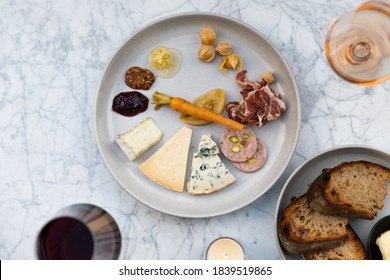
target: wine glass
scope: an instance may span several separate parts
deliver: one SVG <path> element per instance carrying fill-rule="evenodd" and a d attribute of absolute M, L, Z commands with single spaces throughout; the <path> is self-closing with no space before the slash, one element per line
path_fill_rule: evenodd
<path fill-rule="evenodd" d="M 334 19 L 329 28 L 325 42 L 325 50 L 326 56 L 331 66 L 337 74 L 349 81 L 359 85 L 374 85 L 390 78 L 390 1 L 369 1 L 365 2 L 352 12 L 348 12 Z"/>
<path fill-rule="evenodd" d="M 117 224 L 111 215 L 103 209 L 94 205 L 82 203 L 83 204 L 74 204 L 64 208 L 57 213 L 54 218 L 47 222 L 39 233 L 37 243 L 37 253 L 39 259 L 54 260 L 76 260 L 105 259 L 103 260 L 118 259 L 121 247 L 121 235 Z"/>

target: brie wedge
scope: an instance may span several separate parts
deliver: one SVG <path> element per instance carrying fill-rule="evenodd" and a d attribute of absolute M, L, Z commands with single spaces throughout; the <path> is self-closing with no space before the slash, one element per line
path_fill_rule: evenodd
<path fill-rule="evenodd" d="M 130 130 L 124 133 L 117 136 L 115 140 L 121 149 L 125 154 L 130 161 L 133 161 L 143 153 L 158 142 L 159 142 L 163 135 L 163 132 L 159 129 L 155 123 L 152 118 L 149 117 L 134 127 Z"/>

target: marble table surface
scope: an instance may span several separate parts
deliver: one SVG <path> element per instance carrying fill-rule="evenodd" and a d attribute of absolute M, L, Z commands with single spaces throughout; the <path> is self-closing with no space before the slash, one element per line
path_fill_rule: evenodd
<path fill-rule="evenodd" d="M 101 206 L 112 214 L 119 224 L 123 237 L 120 259 L 204 259 L 207 246 L 219 236 L 232 236 L 243 245 L 247 259 L 280 259 L 274 231 L 274 216 L 277 200 L 284 183 L 293 171 L 306 160 L 322 150 L 341 145 L 356 143 L 369 145 L 390 153 L 390 81 L 371 87 L 356 86 L 341 79 L 330 69 L 324 54 L 324 39 L 328 25 L 334 17 L 358 6 L 362 2 L 355 0 L 305 0 L 301 1 L 289 0 L 226 1 L 208 0 L 134 1 L 116 0 L 112 1 L 4 0 L 0 3 L 0 204 L 0 259 L 35 259 L 35 243 L 37 234 L 42 225 L 60 209 L 73 203 L 88 202 Z M 157 211 L 137 201 L 118 184 L 105 166 L 96 144 L 93 121 L 93 111 L 97 87 L 107 63 L 119 46 L 140 28 L 158 19 L 178 13 L 199 11 L 216 13 L 238 19 L 262 32 L 279 50 L 287 62 L 297 82 L 301 103 L 301 129 L 295 152 L 285 172 L 269 191 L 252 203 L 234 212 L 215 217 L 196 219 L 175 217 Z"/>

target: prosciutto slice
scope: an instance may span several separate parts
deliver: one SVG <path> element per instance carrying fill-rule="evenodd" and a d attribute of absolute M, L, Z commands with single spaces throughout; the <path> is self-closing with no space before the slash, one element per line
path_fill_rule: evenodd
<path fill-rule="evenodd" d="M 240 101 L 229 102 L 225 107 L 230 118 L 242 123 L 246 123 L 251 126 L 263 126 L 269 121 L 277 119 L 286 109 L 285 103 L 281 100 L 281 96 L 270 88 L 264 79 L 260 82 L 247 79 L 247 71 L 243 70 L 236 75 L 236 82 L 242 91 L 240 91 L 242 98 Z"/>

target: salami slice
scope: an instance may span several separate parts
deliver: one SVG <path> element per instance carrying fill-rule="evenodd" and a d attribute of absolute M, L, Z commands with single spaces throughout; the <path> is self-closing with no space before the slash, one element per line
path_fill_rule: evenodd
<path fill-rule="evenodd" d="M 225 157 L 232 161 L 237 162 L 245 162 L 253 156 L 256 151 L 257 147 L 257 137 L 252 129 L 246 127 L 239 131 L 231 129 L 226 129 L 221 136 L 220 145 L 221 152 L 225 155 Z"/>
<path fill-rule="evenodd" d="M 252 157 L 246 161 L 241 163 L 236 162 L 232 162 L 233 165 L 240 170 L 244 172 L 249 173 L 254 172 L 260 169 L 264 164 L 266 160 L 267 154 L 266 148 L 262 141 L 258 138 L 257 139 L 257 147 L 256 151 Z"/>

